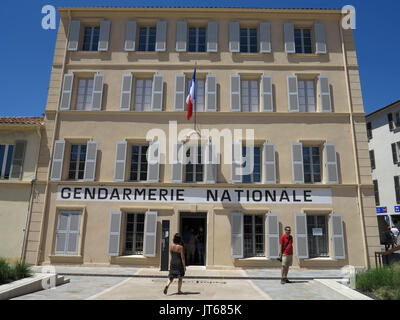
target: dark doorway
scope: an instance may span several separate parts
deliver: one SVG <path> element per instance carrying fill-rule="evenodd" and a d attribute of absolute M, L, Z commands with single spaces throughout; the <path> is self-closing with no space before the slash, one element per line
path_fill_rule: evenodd
<path fill-rule="evenodd" d="M 181 233 L 184 243 L 186 266 L 194 265 L 199 265 L 204 266 L 206 263 L 206 237 L 207 213 L 181 213 L 180 233 Z"/>

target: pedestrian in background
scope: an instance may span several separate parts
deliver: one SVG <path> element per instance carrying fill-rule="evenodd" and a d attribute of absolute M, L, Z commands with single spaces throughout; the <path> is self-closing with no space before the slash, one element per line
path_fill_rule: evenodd
<path fill-rule="evenodd" d="M 289 283 L 292 281 L 289 281 L 287 277 L 289 269 L 289 268 L 292 264 L 293 256 L 293 238 L 290 233 L 291 233 L 291 228 L 287 225 L 284 230 L 285 230 L 285 234 L 280 238 L 280 261 L 282 262 L 281 279 L 281 284 Z"/>
<path fill-rule="evenodd" d="M 394 237 L 394 241 L 393 242 L 396 247 L 398 245 L 397 238 L 398 240 L 399 231 L 398 229 L 394 224 L 392 228 L 391 227 L 391 232 L 392 232 Z"/>
<path fill-rule="evenodd" d="M 186 269 L 185 258 L 182 237 L 176 232 L 173 239 L 173 243 L 170 248 L 171 257 L 170 268 L 168 278 L 169 278 L 167 284 L 164 289 L 164 294 L 167 294 L 168 289 L 174 278 L 179 278 L 178 283 L 178 294 L 184 294 L 181 290 L 182 287 L 183 277 L 185 275 Z"/>

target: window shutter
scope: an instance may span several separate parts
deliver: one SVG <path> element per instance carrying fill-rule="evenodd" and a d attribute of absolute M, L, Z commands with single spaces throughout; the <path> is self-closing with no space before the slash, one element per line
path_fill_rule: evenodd
<path fill-rule="evenodd" d="M 182 166 L 183 156 L 183 142 L 178 142 L 173 144 L 172 157 L 172 162 L 171 160 L 172 168 L 172 176 L 171 181 L 174 182 L 181 183 L 182 181 L 182 172 L 183 164 Z"/>
<path fill-rule="evenodd" d="M 81 213 L 79 212 L 71 212 L 69 215 L 69 227 L 67 241 L 66 254 L 69 255 L 77 255 L 78 253 L 79 235 L 80 227 Z"/>
<path fill-rule="evenodd" d="M 80 26 L 80 20 L 72 20 L 69 27 L 69 31 L 68 48 L 67 50 L 70 51 L 77 51 L 78 49 L 79 44 Z"/>
<path fill-rule="evenodd" d="M 269 22 L 261 22 L 260 25 L 260 52 L 263 53 L 270 53 L 271 51 L 271 36 L 270 29 L 271 27 Z"/>
<path fill-rule="evenodd" d="M 275 184 L 276 182 L 276 164 L 274 143 L 270 143 L 266 142 L 264 144 L 264 163 L 265 179 L 265 183 L 268 184 Z"/>
<path fill-rule="evenodd" d="M 67 239 L 69 224 L 69 214 L 66 212 L 62 212 L 61 210 L 58 215 L 57 227 L 56 236 L 55 250 L 55 254 L 61 255 L 65 254 L 66 250 Z"/>
<path fill-rule="evenodd" d="M 336 154 L 336 144 L 334 143 L 325 143 L 324 146 L 325 151 L 325 155 L 327 178 L 327 183 L 330 184 L 337 184 L 339 183 L 338 178 L 337 159 Z"/>
<path fill-rule="evenodd" d="M 345 255 L 344 236 L 343 228 L 342 215 L 340 214 L 336 214 L 332 213 L 331 215 L 330 213 L 331 223 L 332 244 L 333 254 L 333 258 L 336 259 L 345 259 Z"/>
<path fill-rule="evenodd" d="M 186 52 L 187 50 L 187 22 L 185 21 L 178 21 L 177 24 L 176 43 L 176 51 L 179 52 Z"/>
<path fill-rule="evenodd" d="M 155 111 L 162 111 L 163 105 L 163 75 L 161 74 L 154 74 L 153 78 L 152 99 L 152 110 Z"/>
<path fill-rule="evenodd" d="M 136 43 L 136 21 L 132 20 L 126 22 L 125 44 L 124 47 L 125 51 L 135 51 Z"/>
<path fill-rule="evenodd" d="M 217 107 L 217 90 L 216 75 L 212 74 L 210 74 L 206 76 L 206 111 L 216 111 Z"/>
<path fill-rule="evenodd" d="M 120 240 L 121 222 L 122 212 L 120 211 L 111 211 L 110 214 L 110 228 L 107 255 L 110 256 L 119 256 L 120 248 Z"/>
<path fill-rule="evenodd" d="M 104 75 L 102 74 L 95 74 L 94 79 L 93 89 L 92 100 L 92 110 L 101 110 L 102 106 L 103 87 L 104 79 Z"/>
<path fill-rule="evenodd" d="M 88 141 L 87 144 L 87 148 L 85 164 L 84 175 L 84 181 L 94 181 L 95 179 L 96 168 L 97 152 L 97 148 L 98 144 L 97 141 Z"/>
<path fill-rule="evenodd" d="M 74 74 L 64 74 L 64 79 L 63 83 L 61 99 L 60 104 L 60 110 L 69 110 L 70 108 L 71 99 L 73 86 Z"/>
<path fill-rule="evenodd" d="M 396 164 L 398 163 L 398 159 L 397 152 L 396 144 L 394 143 L 391 144 L 392 150 L 393 163 Z"/>
<path fill-rule="evenodd" d="M 289 22 L 285 22 L 287 23 L 284 23 L 284 32 L 285 52 L 287 53 L 295 53 L 295 47 L 294 28 L 294 24 Z"/>
<path fill-rule="evenodd" d="M 23 171 L 23 167 L 26 148 L 27 141 L 23 140 L 17 140 L 15 143 L 15 148 L 12 163 L 11 171 L 10 175 L 10 179 L 22 179 Z"/>
<path fill-rule="evenodd" d="M 127 150 L 127 142 L 125 141 L 121 141 L 116 143 L 116 156 L 114 172 L 114 181 L 122 182 L 125 181 L 126 162 Z"/>
<path fill-rule="evenodd" d="M 295 216 L 295 229 L 296 235 L 295 233 L 296 241 L 296 254 L 299 259 L 306 259 L 309 257 L 308 248 L 307 224 L 307 218 L 306 214 L 302 213 L 296 213 Z"/>
<path fill-rule="evenodd" d="M 229 51 L 232 52 L 240 52 L 240 26 L 239 22 L 235 22 L 231 21 L 229 24 Z"/>
<path fill-rule="evenodd" d="M 298 89 L 298 81 L 297 76 L 288 76 L 287 78 L 288 92 L 288 101 L 289 111 L 292 112 L 299 112 L 299 108 Z"/>
<path fill-rule="evenodd" d="M 243 214 L 240 212 L 232 212 L 231 217 L 231 256 L 234 258 L 243 258 Z"/>
<path fill-rule="evenodd" d="M 272 76 L 262 75 L 261 77 L 262 97 L 262 101 L 263 111 L 266 112 L 272 112 L 273 110 L 273 101 L 272 80 Z"/>
<path fill-rule="evenodd" d="M 267 215 L 266 213 L 267 221 L 267 226 L 268 234 L 267 232 L 268 246 L 268 257 L 269 259 L 278 258 L 280 254 L 280 247 L 279 228 L 279 224 L 278 215 L 273 213 L 268 213 Z"/>
<path fill-rule="evenodd" d="M 110 21 L 108 20 L 102 20 L 100 24 L 99 42 L 98 45 L 98 51 L 108 51 L 109 44 L 110 30 Z"/>
<path fill-rule="evenodd" d="M 303 159 L 302 144 L 303 143 L 292 143 L 292 167 L 293 179 L 293 183 L 304 183 Z"/>
<path fill-rule="evenodd" d="M 388 117 L 389 130 L 391 131 L 395 130 L 394 129 L 393 114 L 392 113 L 388 113 L 387 117 Z"/>
<path fill-rule="evenodd" d="M 54 181 L 59 181 L 61 180 L 63 164 L 64 157 L 65 141 L 63 140 L 56 140 L 54 145 L 53 156 L 52 166 L 51 175 L 51 180 Z"/>
<path fill-rule="evenodd" d="M 155 51 L 166 51 L 166 37 L 167 25 L 167 21 L 159 21 L 157 22 L 156 33 L 156 40 Z"/>
<path fill-rule="evenodd" d="M 230 75 L 230 92 L 231 100 L 230 98 L 231 107 L 231 111 L 240 112 L 241 110 L 241 105 L 240 86 L 240 75 Z"/>
<path fill-rule="evenodd" d="M 120 110 L 123 111 L 128 111 L 130 110 L 131 100 L 132 82 L 133 76 L 132 74 L 123 74 L 122 79 L 122 84 L 120 104 Z"/>
<path fill-rule="evenodd" d="M 370 150 L 369 152 L 371 165 L 371 169 L 375 169 L 375 161 L 374 150 Z"/>
<path fill-rule="evenodd" d="M 153 211 L 147 211 L 145 215 L 144 237 L 143 250 L 143 255 L 146 257 L 154 257 L 156 256 L 156 252 L 157 230 L 157 212 Z"/>
<path fill-rule="evenodd" d="M 242 163 L 242 143 L 240 142 L 233 142 L 232 145 L 232 150 L 231 171 L 231 182 L 233 183 L 242 182 L 242 174 L 241 176 L 242 169 L 241 171 Z"/>
<path fill-rule="evenodd" d="M 209 23 L 208 21 L 207 34 L 207 52 L 218 52 L 218 22 L 214 21 L 210 21 Z"/>
<path fill-rule="evenodd" d="M 175 79 L 175 97 L 174 110 L 177 111 L 184 111 L 185 99 L 185 78 L 186 80 L 185 74 L 176 74 Z"/>
<path fill-rule="evenodd" d="M 325 24 L 323 23 L 315 23 L 314 26 L 315 34 L 316 54 L 323 54 L 327 53 L 326 43 Z"/>
<path fill-rule="evenodd" d="M 321 111 L 324 112 L 330 112 L 332 111 L 331 104 L 331 98 L 330 91 L 329 78 L 326 76 L 319 76 L 320 99 L 321 105 Z"/>
<path fill-rule="evenodd" d="M 206 183 L 216 183 L 217 181 L 217 158 L 216 145 L 215 143 L 207 142 L 206 147 L 206 154 L 205 159 L 206 164 L 205 168 L 206 174 Z"/>
<path fill-rule="evenodd" d="M 157 182 L 159 181 L 159 177 L 160 155 L 160 142 L 156 141 L 158 142 L 150 142 L 149 144 L 148 153 L 147 158 L 148 156 L 148 170 L 147 181 L 150 182 Z"/>

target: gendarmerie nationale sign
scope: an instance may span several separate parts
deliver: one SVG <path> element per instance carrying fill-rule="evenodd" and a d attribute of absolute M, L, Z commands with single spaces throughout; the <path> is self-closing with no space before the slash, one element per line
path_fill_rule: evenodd
<path fill-rule="evenodd" d="M 287 188 L 272 189 L 266 188 L 201 188 L 185 187 L 181 188 L 141 187 L 109 187 L 87 186 L 59 186 L 58 191 L 57 200 L 66 201 L 104 201 L 131 202 L 174 203 L 229 203 L 252 204 L 256 203 L 285 204 L 298 204 L 302 203 L 323 204 L 330 204 L 332 196 L 330 189 L 321 189 L 317 188 L 313 189 Z"/>

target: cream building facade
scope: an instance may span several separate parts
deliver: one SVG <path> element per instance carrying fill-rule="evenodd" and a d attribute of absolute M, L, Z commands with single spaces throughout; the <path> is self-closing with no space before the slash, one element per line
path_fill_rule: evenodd
<path fill-rule="evenodd" d="M 188 264 L 204 265 L 208 268 L 278 267 L 279 238 L 287 224 L 292 227 L 294 239 L 294 266 L 302 268 L 338 268 L 348 265 L 367 267 L 373 259 L 374 251 L 380 251 L 362 99 L 352 30 L 342 30 L 340 10 L 193 8 L 58 8 L 61 15 L 45 115 L 46 133 L 43 139 L 35 189 L 39 196 L 33 205 L 26 255 L 27 261 L 34 264 L 71 264 L 89 266 L 148 266 L 165 268 L 168 258 L 165 252 L 175 233 L 182 233 L 185 241 L 195 241 L 190 232 L 197 237 L 196 245 L 188 248 Z M 218 151 L 218 142 L 202 133 L 201 150 L 187 142 L 182 130 L 193 130 L 193 120 L 186 120 L 186 94 L 195 65 L 197 85 L 197 130 L 215 130 L 211 138 L 222 132 L 232 133 L 228 144 L 235 152 Z M 241 155 L 254 158 L 254 170 L 240 177 L 234 169 L 240 166 Z M 204 153 L 197 159 L 205 159 L 204 164 L 182 163 L 180 156 L 196 154 L 197 149 Z M 233 136 L 233 129 L 254 130 L 254 138 Z M 156 138 L 147 139 L 151 129 L 159 130 Z M 170 143 L 163 149 L 163 132 Z M 149 150 L 155 155 L 150 159 L 145 156 Z M 233 152 L 233 164 L 228 162 Z"/>

